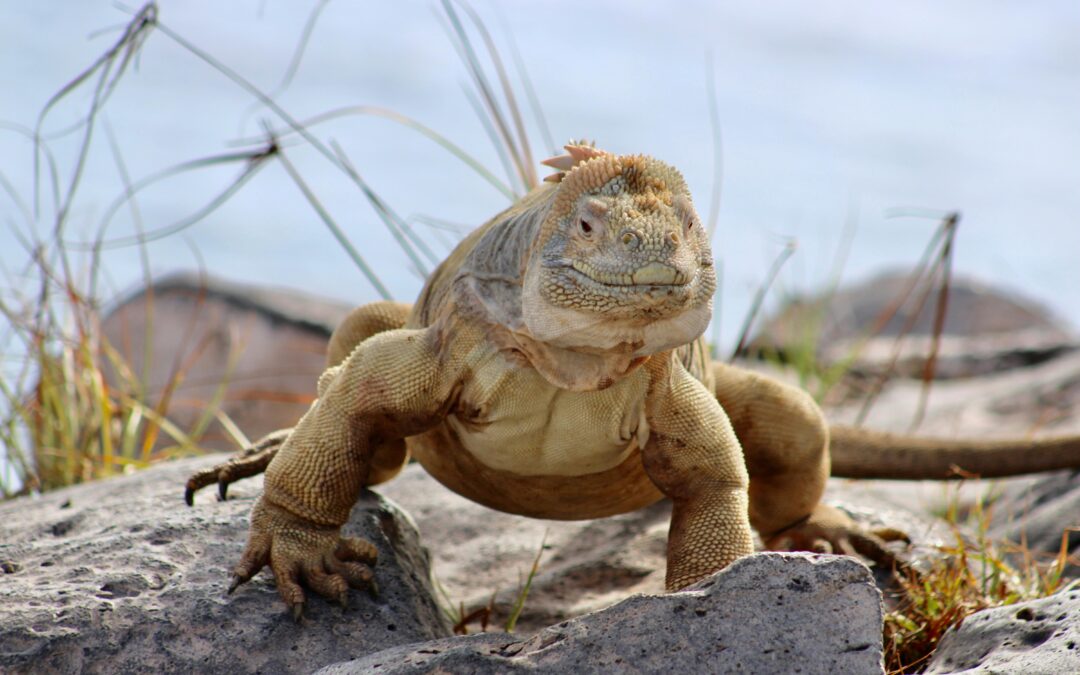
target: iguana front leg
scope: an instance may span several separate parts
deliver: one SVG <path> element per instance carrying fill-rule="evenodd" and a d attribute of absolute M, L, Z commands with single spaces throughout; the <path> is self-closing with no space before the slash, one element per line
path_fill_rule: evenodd
<path fill-rule="evenodd" d="M 327 345 L 327 368 L 341 364 L 361 342 L 379 333 L 405 327 L 412 305 L 388 301 L 380 301 L 363 305 L 353 310 L 334 330 Z M 188 480 L 185 487 L 185 502 L 192 507 L 195 493 L 204 487 L 217 483 L 219 500 L 226 500 L 228 487 L 232 482 L 263 473 L 293 429 L 287 428 L 272 432 L 226 462 L 196 472 Z M 403 440 L 398 439 L 383 443 L 376 452 L 374 474 L 369 485 L 391 479 L 405 464 L 407 453 Z"/>
<path fill-rule="evenodd" d="M 736 559 L 753 552 L 753 541 L 748 515 L 748 478 L 739 443 L 727 417 L 711 393 L 670 355 L 653 357 L 647 366 L 652 379 L 646 408 L 651 433 L 643 452 L 644 469 L 659 489 L 674 502 L 668 541 L 666 585 L 669 591 L 683 588 L 725 567 Z"/>
<path fill-rule="evenodd" d="M 348 586 L 369 586 L 373 575 L 367 565 L 374 562 L 375 547 L 364 540 L 341 537 L 339 533 L 371 471 L 375 447 L 380 443 L 420 433 L 434 426 L 444 417 L 461 365 L 440 360 L 432 330 L 400 330 L 379 334 L 361 343 L 341 365 L 327 370 L 320 379 L 320 396 L 284 443 L 266 471 L 265 490 L 253 508 L 247 546 L 235 570 L 230 591 L 269 564 L 275 577 L 280 595 L 297 618 L 301 614 L 305 598 L 301 583 L 327 598 L 344 602 Z"/>

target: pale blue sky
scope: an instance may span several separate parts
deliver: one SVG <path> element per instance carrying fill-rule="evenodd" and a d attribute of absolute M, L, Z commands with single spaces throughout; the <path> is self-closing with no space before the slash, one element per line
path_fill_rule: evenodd
<path fill-rule="evenodd" d="M 858 215 L 858 229 L 844 277 L 857 280 L 882 268 L 912 265 L 934 229 L 930 222 L 883 218 L 886 208 L 912 206 L 963 210 L 956 269 L 1026 291 L 1077 326 L 1080 315 L 1080 4 L 1067 0 L 1046 2 L 967 0 L 670 3 L 538 1 L 476 3 L 500 43 L 511 28 L 557 140 L 586 136 L 615 151 L 652 153 L 683 169 L 703 216 L 709 209 L 713 172 L 704 57 L 711 50 L 724 143 L 723 198 L 715 250 L 725 267 L 723 333 L 729 343 L 757 285 L 787 238 L 796 238 L 800 249 L 783 274 L 783 287 L 803 291 L 825 284 L 848 212 Z M 295 80 L 279 101 L 299 119 L 342 105 L 368 104 L 392 107 L 441 131 L 497 170 L 497 159 L 461 88 L 467 76 L 442 28 L 433 2 L 366 2 L 335 0 L 326 7 Z M 360 303 L 377 297 L 279 167 L 269 167 L 225 208 L 184 233 L 149 247 L 156 273 L 196 266 L 196 249 L 210 272 L 234 279 L 291 286 Z M 230 141 L 258 132 L 268 112 L 252 109 L 247 95 L 160 34 L 151 34 L 137 69 L 126 77 L 105 111 L 132 177 L 138 178 L 183 161 L 228 150 Z M 45 100 L 116 39 L 116 31 L 90 36 L 127 18 L 108 0 L 5 1 L 0 8 L 0 120 L 32 127 Z M 317 128 L 318 137 L 340 141 L 363 176 L 403 215 L 423 214 L 475 226 L 506 205 L 506 199 L 431 142 L 381 119 L 353 118 Z M 162 0 L 161 21 L 265 88 L 273 89 L 284 73 L 310 4 L 277 0 Z M 296 148 L 289 155 L 398 299 L 411 299 L 422 282 L 349 181 L 309 149 Z M 139 207 L 149 227 L 165 225 L 195 210 L 239 170 L 231 166 L 167 182 L 141 196 Z M 103 133 L 98 133 L 71 222 L 73 238 L 93 235 L 105 210 L 123 190 Z M 24 138 L 0 129 L 0 170 L 29 201 L 31 148 Z M 12 227 L 27 228 L 7 196 L 0 194 L 0 260 L 11 272 L 25 256 L 14 242 Z M 129 288 L 139 277 L 134 249 L 111 252 L 106 267 L 117 289 Z M 56 110 L 43 127 L 55 133 L 84 113 L 88 98 L 82 93 Z M 53 142 L 67 181 L 75 147 L 69 138 Z M 132 232 L 126 210 L 109 229 L 115 236 Z"/>

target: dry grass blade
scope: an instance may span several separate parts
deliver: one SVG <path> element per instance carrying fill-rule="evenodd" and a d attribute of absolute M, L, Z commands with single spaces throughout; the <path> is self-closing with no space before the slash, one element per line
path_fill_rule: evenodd
<path fill-rule="evenodd" d="M 540 130 L 550 157 L 558 154 L 559 148 L 555 143 L 542 107 L 534 88 L 526 66 L 518 48 L 512 31 L 500 12 L 496 14 L 500 19 L 500 25 L 510 49 L 515 65 L 515 69 L 524 89 L 536 123 Z M 498 5 L 493 8 L 498 11 Z"/>
<path fill-rule="evenodd" d="M 442 0 L 442 6 L 450 28 L 449 33 L 468 71 L 479 96 L 483 112 L 479 116 L 496 131 L 496 147 L 505 152 L 514 170 L 515 177 L 526 192 L 537 185 L 535 170 L 531 161 L 527 142 L 513 95 L 500 60 L 487 32 L 482 23 L 469 7 L 463 4 L 486 43 L 508 100 L 508 104 L 521 137 L 522 144 L 520 148 L 484 70 L 460 19 L 450 0 Z"/>
<path fill-rule="evenodd" d="M 756 292 L 750 308 L 744 319 L 737 344 L 730 357 L 729 362 L 745 354 L 753 324 L 760 312 L 766 295 L 786 261 L 796 252 L 796 244 L 793 240 L 788 242 L 773 262 L 764 280 Z"/>
<path fill-rule="evenodd" d="M 886 384 L 895 372 L 904 340 L 914 327 L 933 291 L 935 282 L 940 276 L 931 350 L 923 374 L 923 386 L 920 397 L 919 407 L 913 419 L 912 428 L 917 427 L 924 414 L 926 402 L 933 377 L 947 305 L 948 290 L 950 286 L 953 242 L 961 214 L 954 212 L 945 215 L 924 250 L 919 262 L 911 274 L 904 290 L 885 311 L 880 314 L 870 334 L 875 335 L 882 331 L 908 301 L 917 288 L 922 289 L 911 311 L 896 338 L 888 365 L 876 378 L 864 400 L 856 419 L 856 424 L 862 424 Z"/>
<path fill-rule="evenodd" d="M 407 220 L 395 217 L 389 220 L 387 224 L 391 233 L 398 242 L 400 247 L 408 254 L 422 280 L 427 278 L 428 268 L 416 255 L 415 250 L 419 250 L 428 260 L 431 265 L 436 266 L 441 262 L 441 258 L 433 253 L 424 241 L 416 235 Z M 359 180 L 359 174 L 340 145 L 332 140 L 330 145 L 341 164 L 349 174 Z M 373 192 L 368 199 L 380 207 L 388 212 L 389 208 L 378 195 Z"/>
<path fill-rule="evenodd" d="M 706 56 L 706 74 L 707 96 L 709 108 L 709 120 L 713 143 L 713 177 L 707 225 L 707 232 L 711 241 L 718 223 L 723 173 L 723 147 L 715 81 L 713 56 L 711 50 Z"/>
<path fill-rule="evenodd" d="M 516 143 L 521 152 L 518 156 L 518 166 L 528 190 L 536 187 L 538 183 L 535 165 L 532 154 L 529 141 L 514 91 L 501 58 L 490 33 L 476 11 L 464 0 L 455 0 L 466 12 L 485 44 L 489 58 L 496 72 L 517 136 Z"/>
<path fill-rule="evenodd" d="M 41 157 L 44 156 L 48 170 L 49 183 L 51 187 L 51 194 L 54 210 L 58 210 L 60 202 L 60 181 L 58 164 L 54 155 L 47 142 L 36 135 L 34 130 L 12 122 L 0 121 L 0 129 L 5 129 L 23 136 L 34 146 L 34 190 L 36 195 L 40 183 L 39 168 Z M 37 197 L 35 195 L 35 212 L 31 212 L 31 221 L 36 222 Z"/>
<path fill-rule="evenodd" d="M 331 0 L 318 0 L 317 4 L 313 7 L 303 28 L 296 47 L 293 52 L 290 62 L 282 79 L 277 88 L 270 94 L 271 98 L 275 98 L 286 90 L 290 85 L 297 72 L 317 23 L 324 10 Z"/>
<path fill-rule="evenodd" d="M 275 101 L 248 80 L 159 21 L 158 30 L 193 55 L 236 84 L 255 98 L 275 114 L 306 142 L 336 167 L 344 172 L 361 190 L 385 225 L 391 230 L 403 222 L 377 195 L 360 176 L 341 163 L 339 159 L 327 145 L 319 140 L 306 128 Z M 333 234 L 341 241 L 345 234 L 339 230 Z M 325 224 L 327 219 L 320 217 Z M 357 256 L 350 255 L 355 261 Z"/>
<path fill-rule="evenodd" d="M 468 226 L 448 221 L 423 214 L 415 214 L 409 219 L 428 228 L 447 252 L 452 250 L 460 239 L 473 229 Z"/>
<path fill-rule="evenodd" d="M 506 632 L 513 632 L 523 610 L 529 594 L 533 581 L 539 570 L 540 560 L 545 549 L 547 539 L 549 532 L 546 529 L 529 572 L 518 594 L 513 607 L 505 625 Z"/>
<path fill-rule="evenodd" d="M 100 71 L 89 111 L 81 126 L 85 125 L 86 129 L 81 142 L 72 176 L 66 194 L 56 209 L 55 228 L 59 237 L 79 184 L 89 151 L 96 116 L 116 86 L 157 22 L 157 4 L 149 1 L 136 13 L 117 42 L 92 65 L 63 87 L 47 101 L 39 115 L 34 132 L 35 141 L 42 139 L 41 128 L 46 117 L 53 107 Z M 33 172 L 35 212 L 39 204 L 39 167 L 38 152 L 35 152 Z"/>
<path fill-rule="evenodd" d="M 280 162 L 294 182 L 333 235 L 383 299 L 387 300 L 391 299 L 390 293 L 359 252 L 352 245 L 341 229 L 315 195 L 291 162 L 282 151 L 278 153 Z"/>
<path fill-rule="evenodd" d="M 333 109 L 301 121 L 303 127 L 310 129 L 322 123 L 352 115 L 360 115 L 381 117 L 402 125 L 428 138 L 465 164 L 510 200 L 514 200 L 516 196 L 513 190 L 490 171 L 478 160 L 444 136 L 411 117 L 383 107 L 367 105 L 356 105 Z M 290 129 L 272 129 L 271 133 L 282 140 L 294 132 Z M 237 141 L 241 146 L 255 143 L 256 139 L 248 138 Z"/>
<path fill-rule="evenodd" d="M 1048 596 L 1061 590 L 1062 573 L 1069 562 L 1066 529 L 1061 550 L 1053 559 L 1042 562 L 1023 544 L 1016 546 L 991 542 L 987 535 L 992 515 L 985 496 L 978 500 L 964 520 L 959 517 L 958 497 L 952 497 L 945 517 L 953 530 L 954 544 L 941 547 L 940 556 L 933 560 L 929 569 L 901 580 L 896 609 L 886 613 L 884 627 L 885 669 L 892 674 L 922 672 L 946 632 L 960 627 L 968 616 L 981 610 Z M 974 530 L 973 537 L 964 536 L 962 530 Z"/>
<path fill-rule="evenodd" d="M 947 215 L 940 226 L 944 232 L 943 241 L 939 262 L 941 270 L 941 282 L 938 288 L 930 351 L 925 362 L 922 377 L 922 385 L 917 409 L 911 424 L 911 429 L 917 428 L 924 418 L 930 391 L 934 377 L 947 310 L 952 276 L 952 261 L 953 245 L 960 216 L 956 211 Z"/>

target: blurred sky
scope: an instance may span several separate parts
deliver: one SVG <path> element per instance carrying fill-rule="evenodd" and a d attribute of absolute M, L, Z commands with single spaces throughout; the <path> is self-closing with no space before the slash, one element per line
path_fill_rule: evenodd
<path fill-rule="evenodd" d="M 556 141 L 588 136 L 610 151 L 652 153 L 684 171 L 703 217 L 709 210 L 714 175 L 705 64 L 711 51 L 723 141 L 722 205 L 714 249 L 724 266 L 722 334 L 730 344 L 757 285 L 789 238 L 800 247 L 781 277 L 780 291 L 808 291 L 827 284 L 849 215 L 858 224 L 844 279 L 861 279 L 883 268 L 913 265 L 932 233 L 935 222 L 884 217 L 891 206 L 962 210 L 956 255 L 956 270 L 1028 292 L 1076 326 L 1080 322 L 1080 4 L 1072 0 L 957 0 L 770 2 L 595 2 L 523 1 L 476 3 L 500 45 L 513 33 Z M 462 90 L 468 76 L 445 33 L 435 2 L 333 0 L 322 13 L 296 77 L 277 100 L 298 119 L 344 105 L 369 104 L 391 107 L 440 131 L 498 170 L 497 156 Z M 204 221 L 148 248 L 155 274 L 197 266 L 231 279 L 286 285 L 362 304 L 377 296 L 278 165 L 268 167 L 229 203 Z M 151 33 L 134 70 L 123 81 L 103 112 L 134 180 L 187 160 L 228 151 L 235 139 L 260 133 L 262 120 L 278 121 L 232 83 L 159 33 Z M 0 1 L 0 121 L 33 127 L 47 99 L 113 43 L 128 15 L 109 0 Z M 315 128 L 319 138 L 337 140 L 372 186 L 402 215 L 423 214 L 474 227 L 505 206 L 507 199 L 426 138 L 383 119 L 353 117 Z M 313 3 L 278 0 L 162 0 L 161 21 L 269 92 L 279 84 Z M 288 155 L 398 299 L 411 299 L 423 283 L 357 190 L 318 154 L 297 146 Z M 169 224 L 201 207 L 241 169 L 236 165 L 174 178 L 139 195 L 138 206 L 148 228 Z M 70 221 L 71 239 L 92 237 L 123 186 L 103 129 L 98 129 Z M 0 171 L 28 203 L 32 194 L 32 146 L 25 137 L 0 127 Z M 0 192 L 0 263 L 15 276 L 27 257 L 12 233 L 29 227 L 8 195 Z M 136 250 L 112 250 L 104 264 L 114 290 L 130 289 L 140 277 Z M 82 90 L 47 116 L 42 130 L 53 135 L 86 114 L 90 90 Z M 50 140 L 66 184 L 74 166 L 77 134 Z M 132 233 L 130 212 L 124 209 L 110 226 L 110 237 Z M 44 197 L 40 233 L 50 231 L 52 213 Z M 540 134 L 533 134 L 537 158 L 548 153 Z"/>

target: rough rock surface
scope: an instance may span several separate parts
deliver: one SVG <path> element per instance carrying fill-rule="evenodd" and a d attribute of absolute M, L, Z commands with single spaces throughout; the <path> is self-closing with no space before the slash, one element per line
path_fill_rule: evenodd
<path fill-rule="evenodd" d="M 1065 575 L 1080 578 L 1080 514 L 1080 471 L 1062 471 L 1043 476 L 1029 483 L 1017 483 L 1006 486 L 1002 492 L 1002 497 L 994 503 L 994 517 L 988 534 L 993 540 L 1024 541 L 1031 550 L 1052 554 L 1058 553 L 1063 541 L 1070 555 L 1070 563 L 1066 565 Z M 1080 613 L 1076 618 L 1080 621 Z"/>
<path fill-rule="evenodd" d="M 741 559 L 723 571 L 679 593 L 660 595 L 636 595 L 604 610 L 552 626 L 525 640 L 506 634 L 485 634 L 390 649 L 320 670 L 320 675 L 350 675 L 362 673 L 410 674 L 436 672 L 500 673 L 525 671 L 549 673 L 634 672 L 881 673 L 881 599 L 867 568 L 853 559 L 840 556 L 767 553 Z"/>
<path fill-rule="evenodd" d="M 381 593 L 377 600 L 360 591 L 352 591 L 347 611 L 317 599 L 308 603 L 306 625 L 296 626 L 285 612 L 267 571 L 226 597 L 231 566 L 238 560 L 246 538 L 247 514 L 262 482 L 257 478 L 236 486 L 231 501 L 217 504 L 208 490 L 190 509 L 182 501 L 182 483 L 193 470 L 221 460 L 221 456 L 178 461 L 132 475 L 60 490 L 37 499 L 23 498 L 0 504 L 0 672 L 111 673 L 144 672 L 242 673 L 247 672 L 304 672 L 375 650 L 449 635 L 449 627 L 432 599 L 426 553 L 421 549 L 411 520 L 379 496 L 367 492 L 354 511 L 347 529 L 374 542 L 379 548 L 378 576 Z"/>
<path fill-rule="evenodd" d="M 1023 673 L 1031 675 L 1057 675 L 1067 673 L 1080 673 L 1080 586 L 1071 588 L 1046 598 L 979 612 L 966 620 L 960 629 L 946 634 L 932 658 L 926 673 Z"/>

